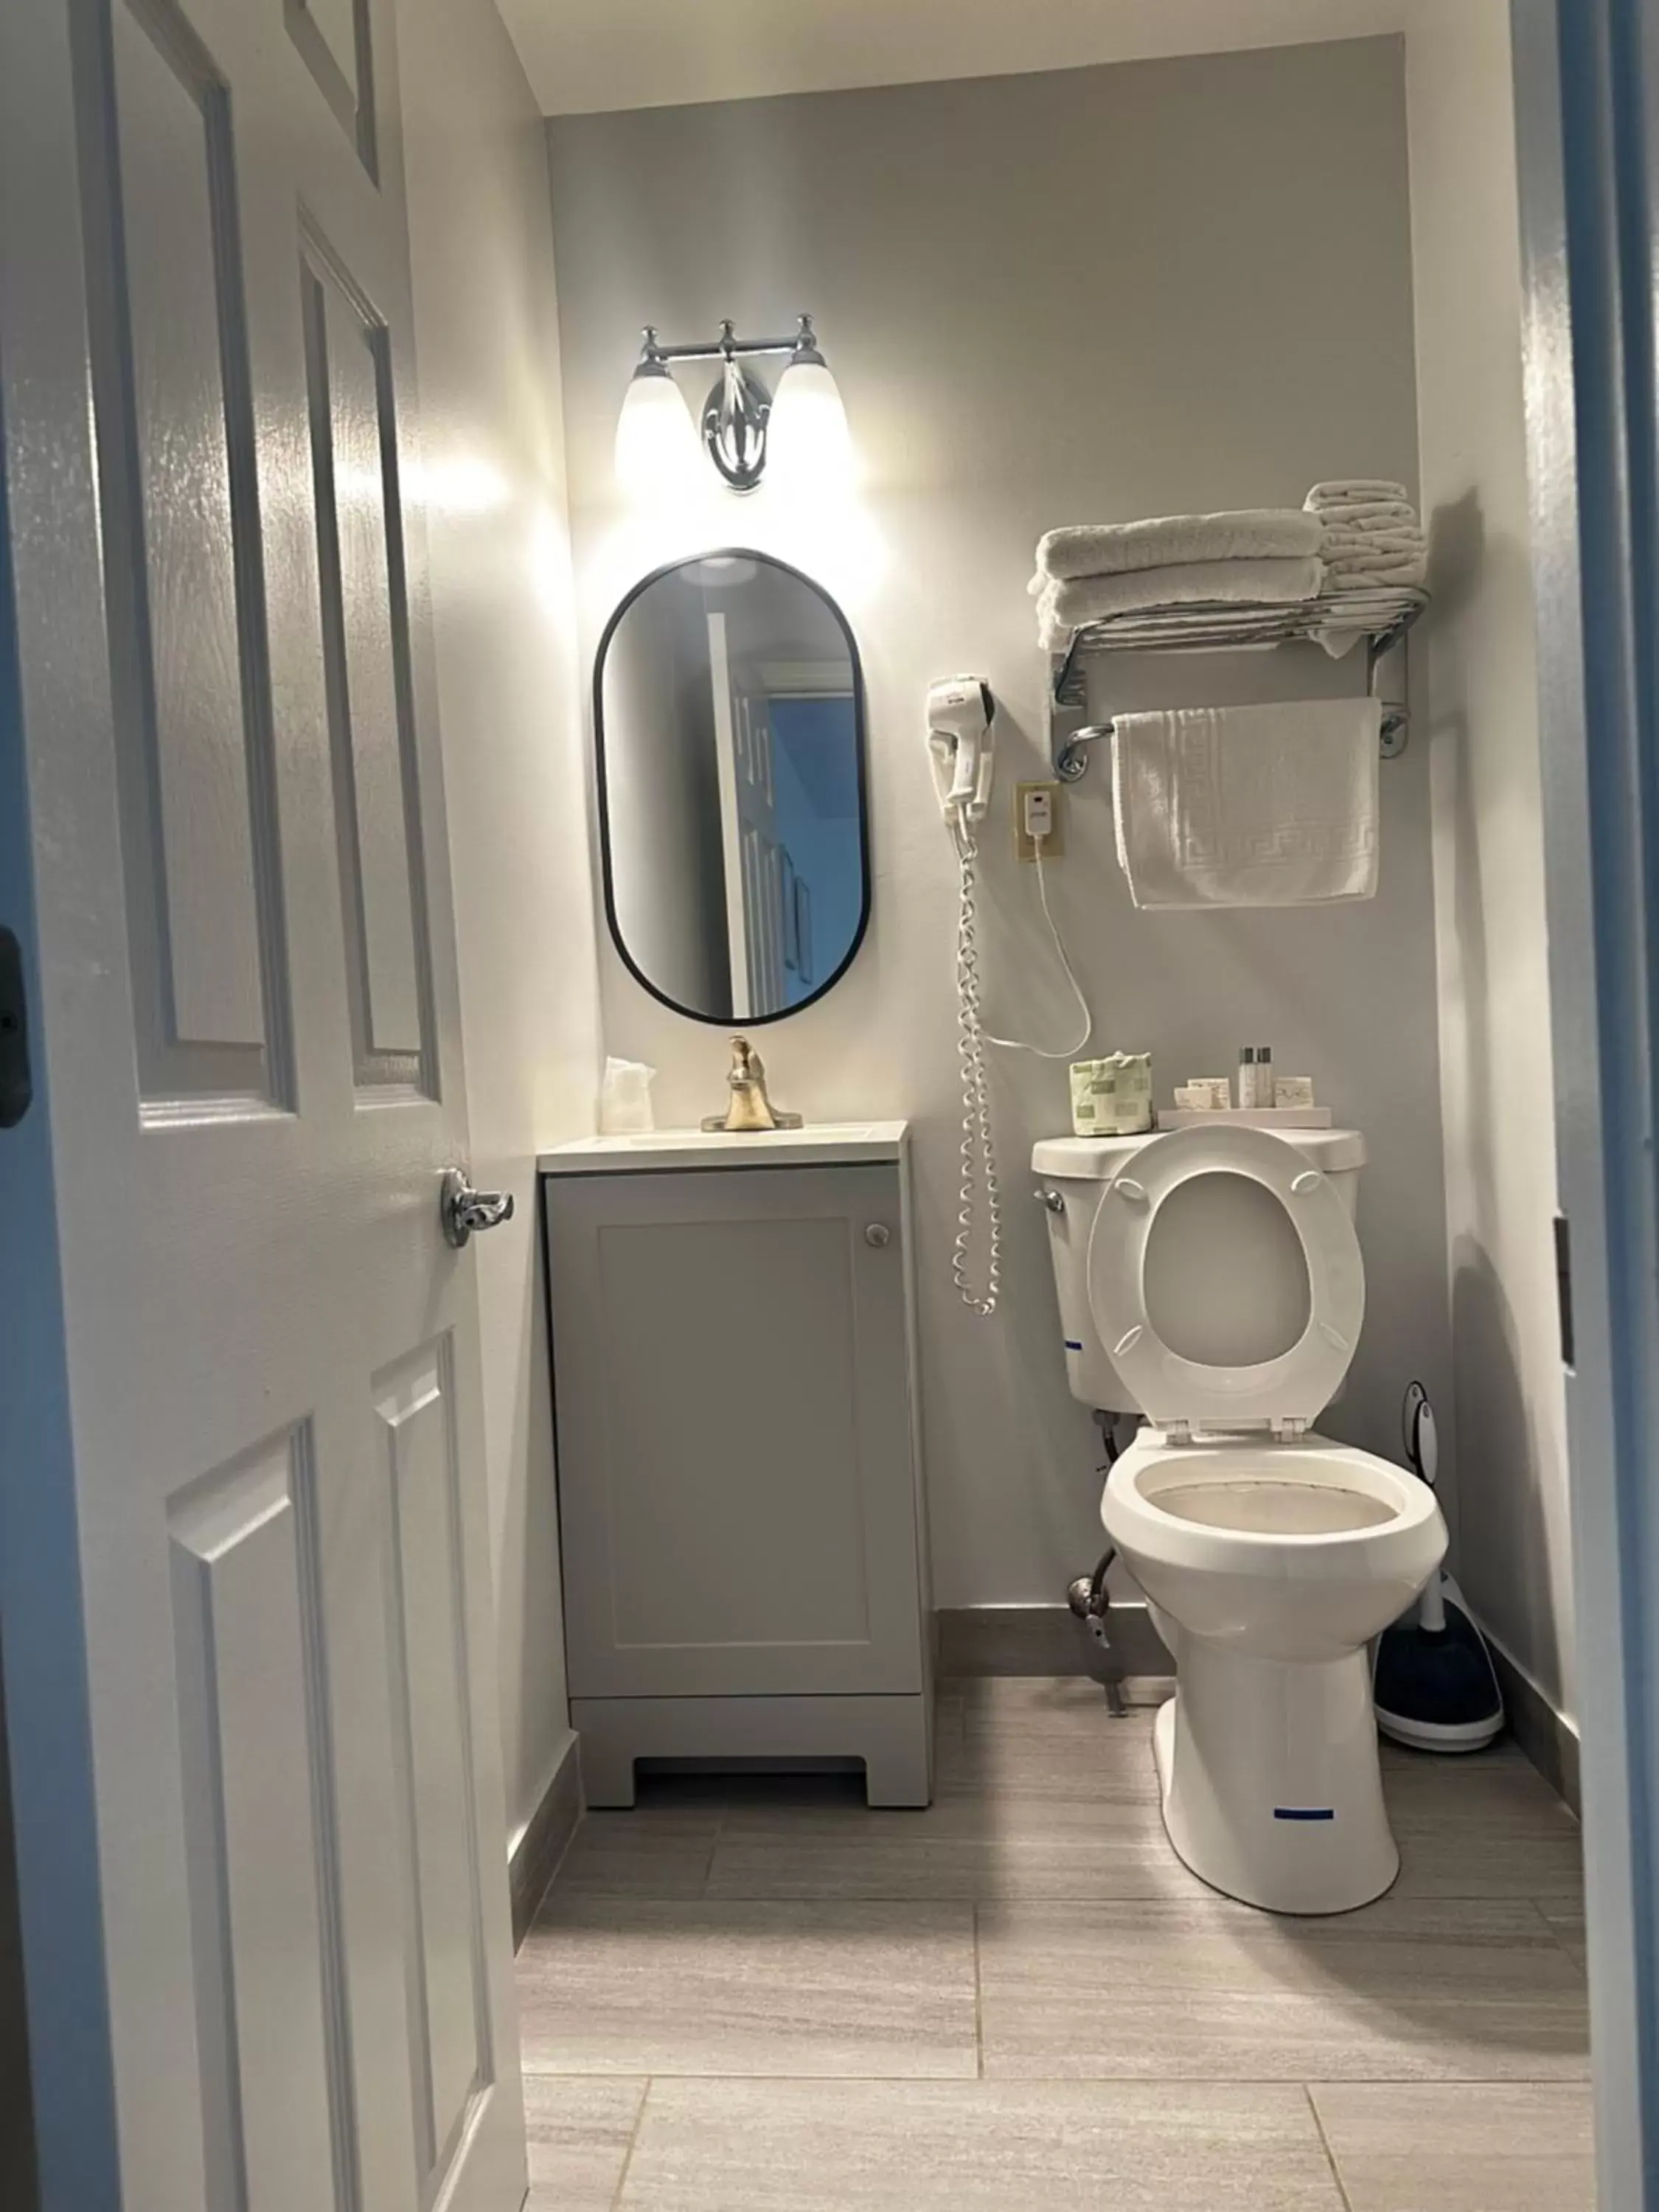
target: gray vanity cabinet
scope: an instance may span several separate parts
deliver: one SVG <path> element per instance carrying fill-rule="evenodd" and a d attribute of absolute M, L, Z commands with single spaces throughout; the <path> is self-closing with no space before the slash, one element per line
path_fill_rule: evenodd
<path fill-rule="evenodd" d="M 614 1167 L 544 1176 L 569 1687 L 590 1803 L 631 1803 L 637 1757 L 865 1759 L 872 1802 L 925 1802 L 928 1793 L 928 1674 L 913 1387 L 905 1173 L 900 1148 L 892 1159 L 814 1164 Z"/>

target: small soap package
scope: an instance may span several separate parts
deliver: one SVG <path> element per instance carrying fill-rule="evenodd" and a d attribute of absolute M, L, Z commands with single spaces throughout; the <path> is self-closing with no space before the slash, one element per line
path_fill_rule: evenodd
<path fill-rule="evenodd" d="M 1175 1103 L 1178 1109 L 1192 1111 L 1225 1111 L 1232 1106 L 1231 1079 L 1223 1078 L 1191 1078 L 1187 1085 L 1176 1088 Z"/>
<path fill-rule="evenodd" d="M 1114 1136 L 1139 1133 L 1154 1127 L 1151 1055 L 1119 1053 L 1100 1059 L 1073 1063 L 1069 1070 L 1073 1131 L 1079 1136 Z"/>
<path fill-rule="evenodd" d="M 1276 1109 L 1306 1109 L 1315 1106 L 1314 1084 L 1311 1078 L 1304 1076 L 1276 1076 L 1273 1086 L 1273 1104 Z"/>

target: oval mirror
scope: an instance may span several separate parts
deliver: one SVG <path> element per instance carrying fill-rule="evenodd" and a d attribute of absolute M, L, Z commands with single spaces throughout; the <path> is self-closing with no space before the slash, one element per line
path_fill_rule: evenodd
<path fill-rule="evenodd" d="M 728 549 L 673 564 L 647 578 L 625 598 L 607 624 L 595 667 L 595 715 L 605 888 L 609 923 L 622 958 L 645 988 L 676 1011 L 709 1023 L 760 1023 L 787 1015 L 823 995 L 848 968 L 865 931 L 869 902 L 861 675 L 851 631 L 835 602 L 801 572 L 761 553 Z"/>

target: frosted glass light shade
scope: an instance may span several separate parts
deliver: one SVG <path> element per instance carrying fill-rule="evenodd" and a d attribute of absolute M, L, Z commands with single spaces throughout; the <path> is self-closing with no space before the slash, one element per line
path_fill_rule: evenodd
<path fill-rule="evenodd" d="M 833 374 L 821 362 L 793 361 L 782 372 L 768 426 L 768 467 L 775 482 L 805 488 L 828 489 L 846 482 L 851 474 L 852 447 L 844 405 Z"/>
<path fill-rule="evenodd" d="M 617 423 L 614 464 L 619 483 L 631 495 L 642 495 L 680 489 L 693 480 L 698 462 L 698 438 L 687 403 L 671 374 L 661 366 L 649 366 L 635 373 L 628 387 Z"/>

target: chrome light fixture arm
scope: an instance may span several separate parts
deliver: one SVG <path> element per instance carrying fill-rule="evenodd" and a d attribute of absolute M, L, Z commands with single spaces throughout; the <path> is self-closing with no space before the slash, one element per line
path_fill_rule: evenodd
<path fill-rule="evenodd" d="M 732 488 L 743 492 L 755 489 L 763 475 L 773 396 L 763 380 L 744 368 L 744 362 L 763 356 L 789 356 L 789 364 L 824 365 L 810 314 L 801 313 L 793 337 L 739 337 L 731 319 L 723 319 L 718 339 L 706 343 L 663 345 L 654 326 L 645 326 L 636 374 L 666 374 L 672 363 L 717 359 L 721 368 L 704 402 L 699 422 L 705 447 L 720 477 Z"/>

